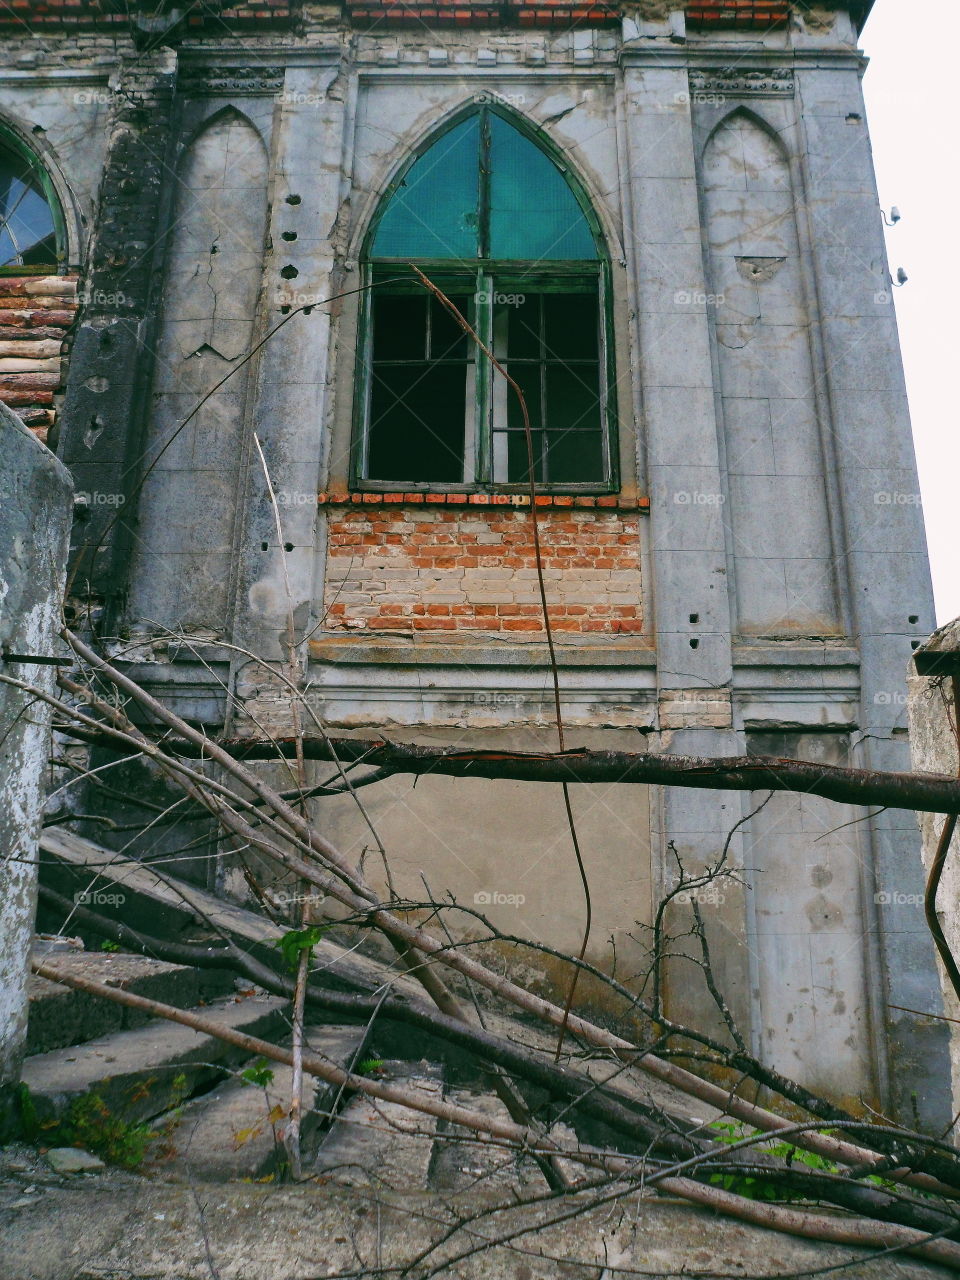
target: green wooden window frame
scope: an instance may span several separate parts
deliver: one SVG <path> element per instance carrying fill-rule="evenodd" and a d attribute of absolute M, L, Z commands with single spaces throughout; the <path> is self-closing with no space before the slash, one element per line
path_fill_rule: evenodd
<path fill-rule="evenodd" d="M 59 199 L 49 174 L 35 153 L 8 130 L 0 129 L 0 275 L 42 275 L 61 270 L 67 258 L 66 227 Z M 42 227 L 49 228 L 43 236 L 29 240 Z M 39 261 L 29 261 L 30 257 L 40 257 Z"/>
<path fill-rule="evenodd" d="M 461 114 L 417 151 L 389 187 L 366 238 L 362 266 L 365 289 L 361 306 L 351 477 L 352 485 L 372 490 L 512 491 L 528 485 L 525 440 L 517 397 L 469 339 L 452 355 L 456 341 L 409 267 L 412 261 L 457 303 L 484 342 L 527 389 L 540 487 L 554 492 L 607 493 L 619 488 L 609 262 L 599 224 L 585 195 L 552 145 L 518 118 L 491 106 Z M 478 139 L 477 215 L 450 222 L 449 192 L 440 192 L 438 218 L 455 242 L 449 254 L 416 257 L 382 252 L 436 240 L 426 219 L 405 226 L 392 212 L 414 166 L 447 138 L 456 147 L 457 131 Z M 523 247 L 524 232 L 512 226 L 510 203 L 526 200 L 515 171 L 500 200 L 505 211 L 496 224 L 497 179 L 491 159 L 493 135 L 505 136 L 503 121 L 538 151 L 517 153 L 538 179 L 532 200 L 549 203 L 552 182 L 554 205 L 533 228 L 547 250 L 537 258 L 493 257 L 498 243 Z M 400 407 L 410 436 L 378 429 L 378 400 Z M 569 332 L 554 347 L 544 335 L 556 331 L 565 310 L 582 336 L 581 352 Z M 551 257 L 569 242 L 584 254 L 577 258 Z M 538 314 L 539 352 L 531 350 L 533 309 Z M 446 333 L 447 349 L 434 351 L 434 330 Z M 513 331 L 525 334 L 523 355 L 510 343 Z M 577 317 L 576 297 L 584 298 L 583 316 Z M 382 319 L 395 312 L 392 332 Z M 453 372 L 459 360 L 462 389 Z M 438 402 L 448 406 L 445 416 L 435 409 Z M 577 400 L 587 407 L 576 417 Z"/>

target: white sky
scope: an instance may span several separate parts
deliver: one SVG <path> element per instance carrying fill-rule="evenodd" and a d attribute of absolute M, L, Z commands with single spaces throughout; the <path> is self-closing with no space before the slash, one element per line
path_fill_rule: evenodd
<path fill-rule="evenodd" d="M 957 316 L 960 305 L 960 245 L 957 240 L 960 187 L 957 176 L 960 153 L 956 133 L 958 75 L 952 54 L 960 45 L 960 3 L 956 0 L 877 0 L 861 37 L 861 47 L 872 60 L 863 82 L 882 206 L 898 205 L 903 221 L 886 233 L 889 262 L 894 275 L 901 265 L 909 276 L 908 284 L 894 292 L 910 401 L 939 625 L 960 615 L 960 437 L 956 379 L 960 372 Z"/>

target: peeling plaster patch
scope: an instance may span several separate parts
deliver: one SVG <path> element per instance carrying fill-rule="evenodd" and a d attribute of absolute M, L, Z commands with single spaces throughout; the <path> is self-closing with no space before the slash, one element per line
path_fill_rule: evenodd
<path fill-rule="evenodd" d="M 681 7 L 676 0 L 640 0 L 637 12 L 642 19 L 654 21 L 668 19 L 671 12 Z"/>
<path fill-rule="evenodd" d="M 805 9 L 799 16 L 803 25 L 808 31 L 825 32 L 831 32 L 836 24 L 837 12 L 818 6 L 812 6 Z"/>
<path fill-rule="evenodd" d="M 738 256 L 736 260 L 739 273 L 744 279 L 756 283 L 762 283 L 770 280 L 775 276 L 786 261 L 785 257 L 742 257 Z"/>
<path fill-rule="evenodd" d="M 755 322 L 735 325 L 716 325 L 717 340 L 724 346 L 730 349 L 741 349 L 747 346 L 752 340 L 756 334 Z"/>
<path fill-rule="evenodd" d="M 84 432 L 83 439 L 84 445 L 88 450 L 92 449 L 102 433 L 105 427 L 105 423 L 98 413 L 91 418 L 90 424 Z"/>

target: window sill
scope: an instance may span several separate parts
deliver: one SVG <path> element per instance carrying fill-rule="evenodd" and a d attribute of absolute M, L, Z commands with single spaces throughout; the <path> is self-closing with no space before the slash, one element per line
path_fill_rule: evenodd
<path fill-rule="evenodd" d="M 317 496 L 318 505 L 335 507 L 399 505 L 484 506 L 509 506 L 522 508 L 531 506 L 530 494 L 514 493 L 489 493 L 388 491 L 384 492 L 356 491 L 346 492 L 320 492 Z M 649 513 L 650 499 L 644 496 L 634 497 L 611 495 L 537 494 L 536 501 L 537 508 L 596 508 Z"/>

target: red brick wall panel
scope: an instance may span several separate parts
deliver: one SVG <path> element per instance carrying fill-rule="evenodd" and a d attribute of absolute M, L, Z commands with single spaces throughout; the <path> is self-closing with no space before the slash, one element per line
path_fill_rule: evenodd
<path fill-rule="evenodd" d="M 326 628 L 362 632 L 458 632 L 510 634 L 511 639 L 542 639 L 544 634 L 529 509 L 442 502 L 438 504 L 330 507 L 326 591 Z M 617 634 L 643 631 L 638 512 L 550 507 L 539 515 L 542 559 L 551 623 L 557 632 Z"/>

